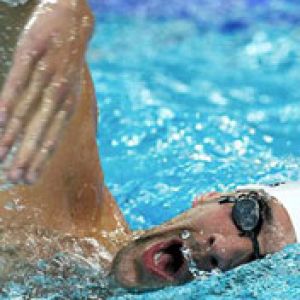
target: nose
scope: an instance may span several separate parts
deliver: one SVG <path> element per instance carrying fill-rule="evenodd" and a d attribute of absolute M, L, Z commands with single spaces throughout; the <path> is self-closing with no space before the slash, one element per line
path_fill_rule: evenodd
<path fill-rule="evenodd" d="M 218 268 L 224 271 L 230 269 L 248 261 L 251 256 L 251 242 L 246 238 L 227 236 L 220 234 L 212 234 L 206 239 L 205 244 L 202 248 L 198 253 L 200 255 L 195 259 L 198 263 L 200 268 L 209 271 Z"/>
<path fill-rule="evenodd" d="M 210 268 L 211 269 L 215 268 L 226 269 L 226 268 L 229 264 L 232 258 L 231 256 L 232 250 L 231 252 L 232 245 L 230 245 L 224 236 L 220 234 L 214 234 L 209 237 L 207 241 L 208 246 L 207 251 L 207 262 Z"/>

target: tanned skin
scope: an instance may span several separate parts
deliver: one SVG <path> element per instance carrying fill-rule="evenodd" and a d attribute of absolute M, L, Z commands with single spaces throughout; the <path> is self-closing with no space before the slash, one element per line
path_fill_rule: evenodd
<path fill-rule="evenodd" d="M 52 229 L 78 237 L 94 237 L 114 255 L 128 237 L 130 232 L 119 209 L 109 191 L 105 186 L 96 143 L 96 127 L 97 121 L 95 93 L 88 69 L 85 65 L 82 70 L 81 91 L 79 100 L 70 119 L 63 130 L 63 137 L 56 148 L 37 181 L 32 184 L 17 184 L 7 190 L 0 191 L 0 217 L 3 223 L 13 224 L 20 229 L 20 237 L 23 225 L 34 224 L 42 228 Z M 0 3 L 0 13 L 4 18 L 0 19 L 4 23 L 0 25 L 6 31 L 9 40 L 5 39 L 5 53 L 0 53 L 10 61 L 12 57 L 11 48 L 15 48 L 20 31 L 31 15 L 37 5 L 37 1 L 29 1 L 28 5 L 12 8 Z M 4 79 L 9 70 L 7 61 L 1 60 L 1 85 L 3 85 Z M 9 210 L 4 207 L 12 201 L 17 201 L 19 206 L 24 207 L 21 212 L 14 210 Z M 109 234 L 118 232 L 123 234 L 116 234 L 113 240 Z M 1 32 L 1 45 L 5 35 L 5 31 Z"/>
<path fill-rule="evenodd" d="M 242 235 L 232 221 L 232 204 L 222 204 L 218 202 L 219 193 L 210 193 L 194 203 L 194 207 L 170 221 L 149 231 L 139 239 L 131 233 L 115 201 L 105 185 L 96 143 L 97 111 L 93 85 L 86 64 L 78 65 L 78 55 L 83 54 L 89 35 L 88 31 L 80 35 L 76 43 L 80 52 L 74 52 L 65 67 L 74 65 L 76 69 L 60 68 L 60 62 L 69 59 L 69 53 L 58 52 L 64 59 L 57 60 L 56 55 L 46 56 L 44 52 L 34 58 L 43 57 L 47 67 L 55 66 L 53 71 L 58 77 L 67 78 L 68 88 L 65 94 L 53 93 L 61 84 L 50 85 L 50 97 L 40 105 L 33 105 L 34 113 L 42 113 L 35 121 L 30 112 L 22 111 L 22 125 L 16 135 L 11 136 L 10 131 L 0 136 L 0 158 L 10 145 L 7 141 L 15 141 L 24 128 L 23 138 L 15 161 L 4 171 L 15 185 L 0 192 L 0 239 L 3 232 L 8 236 L 8 241 L 26 241 L 29 227 L 33 238 L 39 240 L 42 248 L 44 241 L 43 230 L 58 232 L 63 236 L 71 236 L 77 238 L 95 238 L 115 259 L 107 265 L 111 270 L 111 277 L 117 285 L 130 289 L 147 290 L 185 282 L 192 279 L 187 260 L 181 253 L 182 247 L 188 247 L 199 269 L 209 271 L 217 267 L 224 271 L 252 260 L 253 248 L 250 239 Z M 10 8 L 0 3 L 0 26 L 5 29 L 0 34 L 1 41 L 4 45 L 0 68 L 2 89 L 0 101 L 0 123 L 5 131 L 9 126 L 9 118 L 19 121 L 18 109 L 27 98 L 26 85 L 19 85 L 14 76 L 19 76 L 19 58 L 9 49 L 14 49 L 18 41 L 26 41 L 17 46 L 16 53 L 22 53 L 22 45 L 32 46 L 20 32 L 33 13 L 38 9 L 40 1 L 31 0 L 27 5 L 16 8 Z M 296 241 L 295 232 L 287 211 L 277 199 L 272 198 L 269 203 L 272 218 L 264 222 L 257 237 L 262 255 L 279 251 L 286 245 Z M 49 128 L 53 125 L 60 130 L 51 132 L 49 142 L 41 147 L 32 133 L 39 132 L 40 127 L 48 116 L 42 108 L 49 102 L 55 104 L 59 101 L 64 104 L 68 103 L 68 108 L 59 112 L 58 119 L 54 118 Z M 87 16 L 91 15 L 85 0 L 57 0 L 59 6 L 51 9 L 50 25 L 58 17 L 56 21 L 67 26 L 58 26 L 62 30 L 67 29 L 69 10 L 68 1 L 75 2 L 75 19 L 83 13 Z M 41 77 L 33 76 L 28 85 L 29 89 L 44 91 L 43 87 L 34 80 Z M 32 45 L 41 47 L 45 41 L 43 34 L 38 43 Z M 39 28 L 34 26 L 30 28 L 35 34 L 39 34 Z M 1 120 L 2 112 L 7 113 L 7 121 Z M 43 14 L 41 20 L 43 25 L 48 15 Z M 183 238 L 183 232 L 189 232 L 188 238 Z M 51 251 L 47 245 L 45 252 L 49 255 Z M 54 101 L 56 95 L 68 95 L 58 98 Z M 10 69 L 8 61 L 14 61 Z M 32 148 L 32 138 L 35 142 Z"/>

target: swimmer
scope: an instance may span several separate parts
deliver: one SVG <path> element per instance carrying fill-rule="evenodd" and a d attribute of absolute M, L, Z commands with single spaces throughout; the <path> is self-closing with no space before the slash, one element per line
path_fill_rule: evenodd
<path fill-rule="evenodd" d="M 55 149 L 52 156 L 48 155 L 48 148 L 34 146 L 34 152 L 42 156 L 43 167 L 32 177 L 27 178 L 27 166 L 22 171 L 22 176 L 16 178 L 8 166 L 9 177 L 16 184 L 0 193 L 0 210 L 1 224 L 3 228 L 10 227 L 13 219 L 18 229 L 12 237 L 22 239 L 22 231 L 25 236 L 28 225 L 56 231 L 79 238 L 84 237 L 94 238 L 109 251 L 113 259 L 109 263 L 110 277 L 113 284 L 131 290 L 146 290 L 185 283 L 193 279 L 193 273 L 190 269 L 191 265 L 199 270 L 210 271 L 216 269 L 224 271 L 252 261 L 281 250 L 288 244 L 295 243 L 299 237 L 300 226 L 293 201 L 300 200 L 300 183 L 280 185 L 274 187 L 264 186 L 251 186 L 239 187 L 236 191 L 225 193 L 213 192 L 196 198 L 192 208 L 164 224 L 144 232 L 131 232 L 113 197 L 105 185 L 103 173 L 100 165 L 96 140 L 96 105 L 93 87 L 87 67 L 83 63 L 78 102 L 68 120 L 58 127 L 65 132 L 61 135 L 54 131 Z M 30 2 L 19 7 L 20 11 L 26 12 L 28 18 L 36 17 L 35 21 L 38 27 L 40 20 L 35 14 L 40 5 L 29 7 Z M 26 128 L 34 120 L 38 125 L 43 119 L 36 119 L 30 114 L 22 128 Z M 6 204 L 13 201 L 19 209 L 6 209 Z M 29 142 L 25 134 L 18 151 Z M 51 8 L 50 13 L 57 13 L 61 6 Z M 16 37 L 18 31 L 14 29 L 10 31 L 11 36 Z M 17 98 L 20 106 L 26 97 Z M 12 92 L 5 82 L 8 95 Z M 86 13 L 80 9 L 81 18 Z M 12 12 L 13 8 L 6 7 L 7 11 Z M 69 22 L 66 18 L 60 22 Z M 20 183 L 21 177 L 26 183 Z M 12 72 L 15 62 L 8 74 Z M 29 164 L 33 161 L 30 155 Z M 35 93 L 37 88 L 31 87 Z M 91 15 L 87 10 L 86 15 Z"/>
<path fill-rule="evenodd" d="M 300 237 L 299 209 L 297 211 L 297 202 L 300 198 L 300 182 L 296 182 L 273 186 L 253 185 L 239 187 L 236 191 L 225 193 L 212 192 L 196 198 L 191 209 L 176 217 L 172 220 L 149 231 L 120 250 L 114 259 L 111 272 L 117 282 L 128 289 L 144 290 L 162 287 L 167 285 L 185 283 L 194 277 L 190 266 L 195 267 L 199 270 L 208 271 L 218 270 L 225 271 L 260 258 L 278 251 L 288 244 L 295 243 Z M 188 250 L 188 258 L 182 249 Z"/>

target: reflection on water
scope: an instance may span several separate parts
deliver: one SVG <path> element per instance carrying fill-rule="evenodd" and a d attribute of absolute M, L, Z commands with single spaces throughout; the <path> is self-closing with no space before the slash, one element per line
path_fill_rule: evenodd
<path fill-rule="evenodd" d="M 214 29 L 203 31 L 191 20 L 147 21 L 117 18 L 109 18 L 99 26 L 90 51 L 90 60 L 101 112 L 98 137 L 107 181 L 114 194 L 118 199 L 131 225 L 135 228 L 145 228 L 162 222 L 189 207 L 194 195 L 213 190 L 225 190 L 248 183 L 299 180 L 299 154 L 300 112 L 299 105 L 300 91 L 297 85 L 300 79 L 299 66 L 300 46 L 297 29 L 291 24 L 281 24 L 275 27 L 267 22 L 258 22 L 244 30 L 230 34 Z M 149 213 L 153 209 L 155 215 Z"/>
<path fill-rule="evenodd" d="M 189 17 L 174 13 L 176 18 L 161 18 L 161 11 L 165 12 L 171 6 L 165 5 L 161 10 L 152 8 L 161 1 L 145 1 L 145 6 L 152 6 L 149 19 L 143 19 L 137 7 L 143 7 L 143 3 L 132 1 L 137 18 L 128 17 L 131 11 L 128 6 L 115 3 L 124 17 L 104 16 L 97 29 L 89 55 L 101 113 L 98 136 L 106 180 L 121 206 L 132 228 L 142 229 L 157 225 L 190 207 L 195 195 L 214 190 L 227 190 L 246 183 L 266 183 L 300 179 L 299 127 L 300 115 L 298 83 L 300 79 L 299 41 L 298 28 L 295 24 L 297 11 L 291 2 L 269 1 L 274 4 L 251 7 L 241 0 L 245 5 L 212 6 L 223 1 L 200 1 L 206 3 L 191 18 L 193 1 L 182 2 L 174 1 L 177 11 L 189 11 Z M 300 279 L 299 264 L 299 246 L 292 246 L 279 254 L 216 276 L 200 276 L 201 280 L 176 288 L 168 288 L 159 292 L 119 297 L 115 299 L 263 299 L 293 299 L 300 295 L 297 283 Z M 228 13 L 221 12 L 223 6 Z"/>
<path fill-rule="evenodd" d="M 299 89 L 299 33 L 293 22 L 283 17 L 294 15 L 296 10 L 287 2 L 282 1 L 270 14 L 264 9 L 249 11 L 249 7 L 241 5 L 227 14 L 219 13 L 217 18 L 211 1 L 193 12 L 192 5 L 185 2 L 171 1 L 187 7 L 190 13 L 179 19 L 160 19 L 158 15 L 152 15 L 153 19 L 117 17 L 104 17 L 98 25 L 89 56 L 102 116 L 98 136 L 107 181 L 133 228 L 146 228 L 160 223 L 191 206 L 191 199 L 197 194 L 215 189 L 224 190 L 246 183 L 296 180 L 300 178 L 299 143 L 300 126 Z M 11 234 L 6 227 L 0 231 L 1 240 L 0 254 L 1 292 L 3 297 L 18 298 L 48 297 L 54 299 L 97 299 L 107 293 L 107 283 L 100 261 L 109 260 L 104 249 L 93 240 L 80 241 L 41 231 L 39 245 L 34 244 L 29 229 L 22 228 L 27 235 L 20 241 L 7 240 Z M 123 299 L 206 299 L 294 299 L 300 298 L 299 283 L 300 278 L 299 245 L 294 245 L 273 256 L 216 276 L 200 276 L 201 280 L 176 288 L 168 288 L 159 292 L 140 295 L 126 295 Z M 280 13 L 282 20 L 275 27 L 273 16 Z M 0 34 L 1 41 L 0 50 L 5 44 L 5 36 Z M 248 20 L 242 24 L 241 19 Z"/>

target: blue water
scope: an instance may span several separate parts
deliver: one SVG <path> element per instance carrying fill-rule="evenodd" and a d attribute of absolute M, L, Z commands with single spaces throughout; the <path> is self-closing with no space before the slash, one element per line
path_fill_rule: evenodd
<path fill-rule="evenodd" d="M 300 15 L 299 5 L 294 1 L 175 1 L 104 1 L 100 6 L 97 1 L 91 1 L 97 14 L 97 26 L 88 57 L 95 85 L 101 116 L 99 123 L 98 140 L 107 183 L 119 203 L 132 229 L 148 228 L 161 223 L 189 208 L 194 195 L 211 190 L 228 190 L 245 183 L 267 183 L 300 179 L 300 110 L 299 101 L 300 63 L 299 59 L 300 47 L 299 33 Z M 140 295 L 127 295 L 116 299 L 300 299 L 300 245 L 293 245 L 272 257 L 239 268 L 224 274 L 178 287 Z"/>
<path fill-rule="evenodd" d="M 94 81 L 101 114 L 98 129 L 98 140 L 106 181 L 117 200 L 132 229 L 150 228 L 163 222 L 189 208 L 193 197 L 197 194 L 213 190 L 228 190 L 245 183 L 269 183 L 280 181 L 300 180 L 300 107 L 299 103 L 300 61 L 299 57 L 300 49 L 299 31 L 300 19 L 300 2 L 289 0 L 184 0 L 90 0 L 96 14 L 96 31 L 89 50 L 88 59 Z M 151 293 L 110 297 L 111 300 L 132 299 L 178 300 L 201 299 L 209 300 L 224 299 L 236 299 L 291 300 L 300 299 L 300 244 L 292 245 L 274 255 L 219 275 L 215 275 L 178 287 L 171 287 Z M 15 265 L 15 273 L 9 282 L 0 282 L 0 299 L 100 299 L 106 282 L 101 280 L 101 272 L 75 257 L 67 257 L 59 253 L 49 261 L 39 261 L 37 265 L 23 266 L 21 261 Z M 8 256 L 12 252 L 4 248 Z"/>

